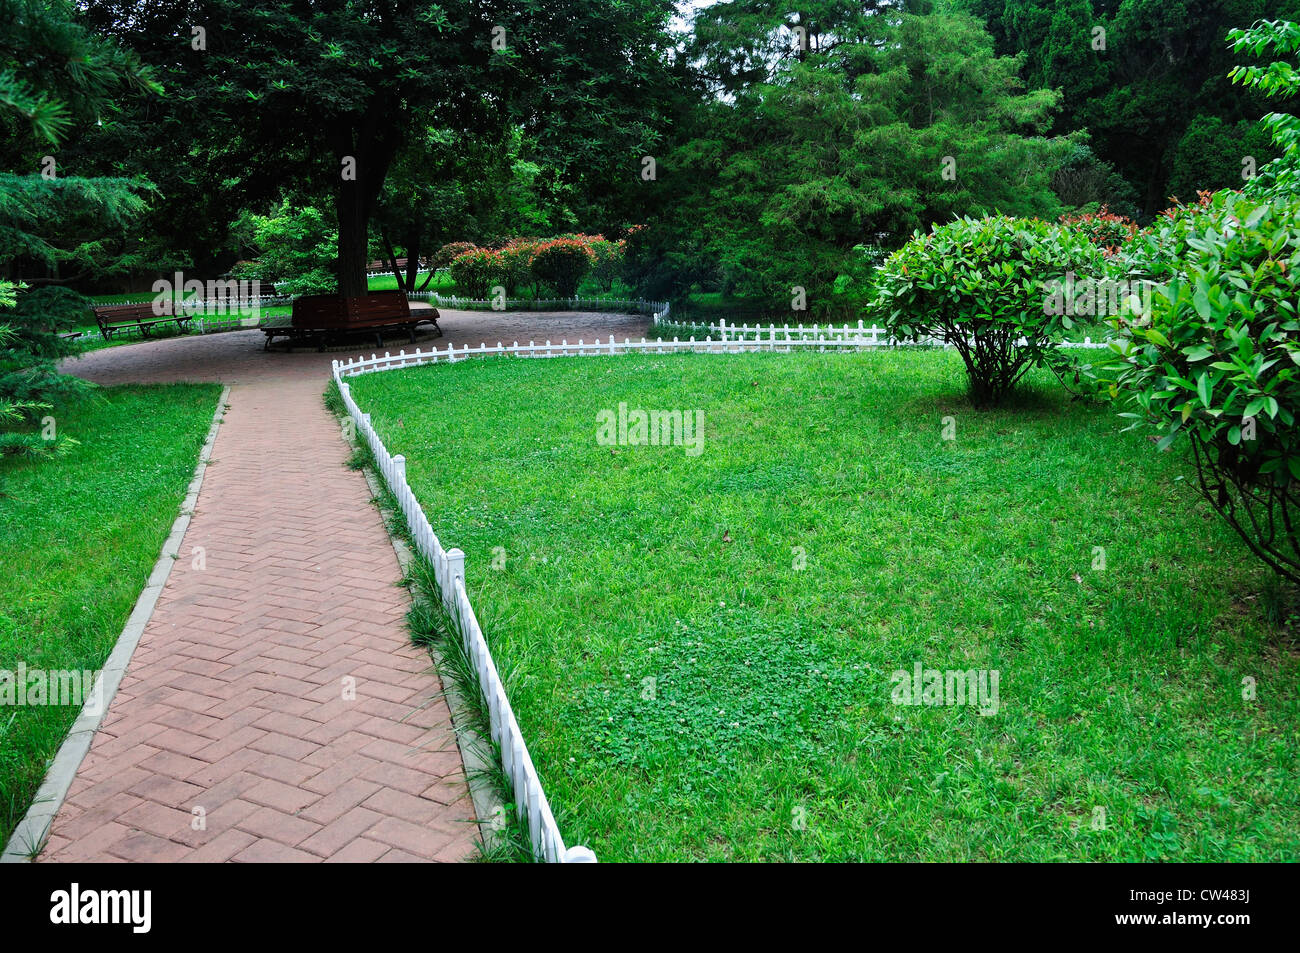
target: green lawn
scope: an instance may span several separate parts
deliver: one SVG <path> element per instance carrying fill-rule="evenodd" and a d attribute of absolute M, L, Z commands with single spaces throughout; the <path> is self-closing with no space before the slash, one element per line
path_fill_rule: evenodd
<path fill-rule="evenodd" d="M 221 390 L 215 385 L 123 386 L 101 390 L 53 414 L 61 433 L 80 442 L 63 457 L 44 461 L 0 460 L 0 565 L 3 569 L 4 601 L 0 608 L 0 669 L 14 671 L 20 661 L 30 670 L 96 670 L 107 658 L 159 555 L 189 484 Z M 0 844 L 26 810 L 77 711 L 69 707 L 0 707 Z"/>
<path fill-rule="evenodd" d="M 426 288 L 422 287 L 426 277 L 426 273 L 421 273 L 417 278 L 415 289 L 427 293 L 436 292 L 448 295 L 454 291 L 455 285 L 447 272 L 436 273 Z M 368 279 L 368 287 L 370 291 L 387 290 L 396 290 L 398 286 L 396 279 L 391 273 L 371 274 Z"/>
<path fill-rule="evenodd" d="M 1193 492 L 1185 460 L 1122 428 L 1112 409 L 1073 402 L 1044 374 L 1015 408 L 978 414 L 965 403 L 960 363 L 953 353 L 916 352 L 474 361 L 354 378 L 353 391 L 394 452 L 406 454 L 410 478 L 443 542 L 468 552 L 468 584 L 567 842 L 591 845 L 603 860 L 740 859 L 1296 860 L 1300 855 L 1295 629 L 1267 621 L 1284 602 L 1266 573 Z M 698 457 L 679 447 L 598 445 L 597 414 L 623 403 L 645 409 L 703 410 L 705 441 Z M 923 668 L 998 671 L 999 712 L 987 718 L 971 707 L 894 705 L 890 673 Z M 941 440 L 943 417 L 954 417 L 955 440 Z M 1258 699 L 1242 700 L 1244 677 L 1257 683 Z"/>

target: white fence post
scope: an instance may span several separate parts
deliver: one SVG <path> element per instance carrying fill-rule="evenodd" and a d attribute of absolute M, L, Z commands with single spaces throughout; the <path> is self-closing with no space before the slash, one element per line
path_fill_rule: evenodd
<path fill-rule="evenodd" d="M 447 585 L 443 595 L 444 602 L 448 609 L 459 619 L 459 613 L 456 609 L 456 600 L 455 595 L 457 579 L 463 586 L 465 577 L 465 554 L 458 547 L 446 551 Z"/>

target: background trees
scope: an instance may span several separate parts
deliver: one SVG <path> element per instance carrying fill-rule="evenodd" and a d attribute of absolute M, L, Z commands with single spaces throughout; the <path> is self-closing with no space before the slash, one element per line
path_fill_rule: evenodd
<path fill-rule="evenodd" d="M 495 246 L 515 237 L 584 232 L 631 238 L 628 256 L 641 291 L 656 297 L 711 291 L 771 303 L 804 288 L 814 309 L 857 307 L 872 268 L 914 231 L 964 215 L 1044 216 L 1101 206 L 1147 222 L 1171 194 L 1240 183 L 1246 155 L 1263 167 L 1278 151 L 1256 120 L 1266 107 L 1259 89 L 1228 83 L 1227 26 L 1247 24 L 1265 8 L 1259 0 L 806 0 L 724 0 L 698 8 L 686 32 L 672 32 L 672 0 L 413 1 L 104 0 L 80 11 L 82 33 L 113 37 L 132 52 L 94 54 L 125 73 L 90 85 L 152 92 L 62 114 L 23 92 L 40 57 L 0 79 L 0 101 L 23 103 L 33 128 L 67 123 L 57 158 L 70 196 L 79 178 L 119 187 L 95 215 L 67 216 L 40 247 L 32 203 L 11 186 L 9 221 L 49 255 L 25 270 L 86 281 L 180 267 L 212 276 L 256 252 L 239 220 L 317 208 L 335 239 L 328 266 L 340 291 L 363 292 L 367 260 L 407 258 L 398 285 L 411 292 L 427 286 L 417 262 L 455 240 Z M 11 149 L 10 167 L 29 175 L 43 153 Z M 60 0 L 4 0 L 10 9 L 69 10 Z"/>
<path fill-rule="evenodd" d="M 1261 97 L 1222 82 L 1235 60 L 1227 42 L 1227 31 L 1265 17 L 1298 18 L 1300 6 L 1295 0 L 963 0 L 964 5 L 986 22 L 1000 54 L 1023 56 L 1022 76 L 1029 85 L 1060 89 L 1064 98 L 1052 131 L 1060 133 L 1087 129 L 1097 158 L 1113 165 L 1138 194 L 1140 214 L 1147 219 L 1166 206 L 1171 193 L 1190 201 L 1198 190 L 1241 186 L 1242 158 L 1252 154 L 1261 164 L 1272 156 L 1257 134 L 1238 140 L 1243 119 L 1252 123 L 1267 109 Z M 1105 50 L 1094 49 L 1096 27 L 1104 30 Z"/>
<path fill-rule="evenodd" d="M 1023 88 L 1017 60 L 995 55 L 992 41 L 977 19 L 962 12 L 911 13 L 907 4 L 802 3 L 798 12 L 768 3 L 721 3 L 702 12 L 691 50 L 699 65 L 699 99 L 683 120 L 673 148 L 659 162 L 657 180 L 644 186 L 654 207 L 652 227 L 632 248 L 644 289 L 655 296 L 698 284 L 726 293 L 769 300 L 785 299 L 797 285 L 824 305 L 837 279 L 853 266 L 853 248 L 861 244 L 894 247 L 915 229 L 959 215 L 1002 211 L 1010 214 L 1054 216 L 1060 209 L 1049 182 L 1071 146 L 1067 140 L 1046 138 L 1059 94 Z"/>
<path fill-rule="evenodd" d="M 7 428 L 50 407 L 49 401 L 78 387 L 79 383 L 55 373 L 54 360 L 75 350 L 75 345 L 58 334 L 78 322 L 85 300 L 58 281 L 88 277 L 123 276 L 141 262 L 137 237 L 131 231 L 151 190 L 148 181 L 131 177 L 65 174 L 58 146 L 111 110 L 121 97 L 157 94 L 159 85 L 134 54 L 104 40 L 74 20 L 72 5 L 56 0 L 0 0 L 0 426 Z M 41 433 L 0 433 L 0 453 L 49 451 L 56 444 Z"/>
<path fill-rule="evenodd" d="M 337 221 L 338 288 L 343 294 L 364 294 L 372 219 L 380 222 L 389 240 L 414 247 L 442 239 L 436 215 L 463 216 L 474 203 L 456 192 L 471 177 L 453 154 L 468 138 L 470 155 L 509 143 L 513 124 L 545 159 L 549 188 L 573 191 L 596 217 L 614 214 L 620 189 L 599 187 L 633 180 L 635 147 L 658 135 L 654 87 L 663 71 L 669 0 L 546 0 L 425 3 L 418 0 L 325 0 L 308 4 L 288 1 L 208 0 L 141 5 L 131 0 L 110 0 L 87 11 L 96 27 L 133 45 L 158 72 L 170 91 L 163 118 L 141 110 L 117 134 L 124 140 L 144 140 L 162 124 L 184 134 L 186 173 L 170 181 L 185 195 L 210 182 L 230 208 L 250 207 L 286 198 L 297 204 L 327 201 Z M 209 256 L 225 236 L 214 233 L 204 241 Z"/>

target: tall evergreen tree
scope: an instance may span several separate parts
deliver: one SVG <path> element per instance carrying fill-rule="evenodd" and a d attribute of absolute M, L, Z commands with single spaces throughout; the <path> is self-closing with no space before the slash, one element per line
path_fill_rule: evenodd
<path fill-rule="evenodd" d="M 1059 209 L 1047 182 L 1069 143 L 1044 137 L 1059 94 L 1022 88 L 1017 59 L 997 57 L 979 21 L 963 12 L 909 13 L 903 4 L 823 2 L 785 5 L 739 0 L 705 9 L 691 54 L 705 82 L 695 119 L 660 165 L 658 180 L 645 188 L 659 203 L 650 228 L 633 240 L 632 255 L 648 293 L 684 292 L 692 283 L 742 295 L 784 302 L 794 286 L 805 288 L 812 307 L 827 304 L 836 279 L 858 258 L 854 246 L 895 244 L 917 228 L 961 214 L 1000 211 L 1013 214 L 1054 215 Z"/>

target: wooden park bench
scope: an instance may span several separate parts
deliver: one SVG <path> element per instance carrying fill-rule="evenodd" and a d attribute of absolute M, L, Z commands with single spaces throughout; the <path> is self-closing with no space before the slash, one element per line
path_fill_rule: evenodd
<path fill-rule="evenodd" d="M 148 304 L 133 304 L 93 307 L 92 310 L 104 340 L 109 340 L 113 335 L 127 330 L 136 329 L 144 336 L 153 328 L 162 325 L 174 324 L 183 330 L 192 320 L 192 315 L 183 312 L 177 314 L 169 302 L 162 314 L 156 311 L 153 303 Z"/>
<path fill-rule="evenodd" d="M 439 312 L 435 309 L 412 310 L 405 294 L 400 291 L 376 291 L 362 297 L 346 297 L 331 295 L 308 295 L 293 300 L 291 322 L 287 325 L 263 327 L 267 350 L 276 337 L 287 337 L 292 348 L 294 342 L 303 339 L 315 339 L 322 350 L 329 337 L 344 337 L 358 333 L 372 333 L 379 346 L 383 346 L 383 336 L 386 331 L 400 331 L 408 334 L 412 344 L 416 339 L 416 329 L 421 324 L 431 324 L 440 336 L 442 331 L 438 324 Z"/>

